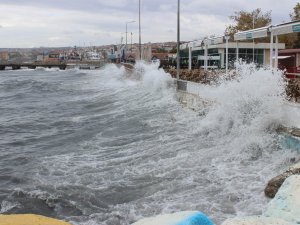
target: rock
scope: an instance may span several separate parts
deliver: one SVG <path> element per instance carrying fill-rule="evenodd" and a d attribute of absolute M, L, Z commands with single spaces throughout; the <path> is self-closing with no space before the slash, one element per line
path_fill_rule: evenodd
<path fill-rule="evenodd" d="M 16 214 L 12 215 L 0 215 L 0 224 L 3 225 L 70 225 L 72 224 L 63 221 L 50 218 L 43 216 L 31 214 Z"/>
<path fill-rule="evenodd" d="M 292 225 L 292 224 L 281 219 L 277 218 L 271 218 L 258 216 L 256 217 L 251 217 L 237 218 L 227 219 L 224 223 L 223 221 L 222 225 Z"/>
<path fill-rule="evenodd" d="M 273 198 L 269 204 L 267 209 L 263 215 L 268 217 L 279 218 L 283 219 L 289 222 L 297 224 L 300 224 L 300 175 L 295 175 L 291 176 L 286 179 L 276 195 L 274 199 Z"/>
<path fill-rule="evenodd" d="M 291 136 L 300 137 L 300 128 L 294 127 L 290 127 L 282 126 L 282 125 L 278 127 L 277 130 L 279 132 L 281 132 L 291 135 Z"/>
<path fill-rule="evenodd" d="M 288 170 L 281 174 L 271 179 L 268 183 L 264 191 L 264 192 L 267 197 L 274 198 L 274 197 L 285 180 L 287 178 L 291 176 L 296 174 L 300 174 L 300 163 L 297 163 L 288 169 Z"/>
<path fill-rule="evenodd" d="M 196 211 L 185 211 L 181 212 L 176 212 L 178 213 L 160 215 L 153 217 L 140 220 L 132 224 L 133 225 L 213 225 L 213 224 L 203 213 Z"/>

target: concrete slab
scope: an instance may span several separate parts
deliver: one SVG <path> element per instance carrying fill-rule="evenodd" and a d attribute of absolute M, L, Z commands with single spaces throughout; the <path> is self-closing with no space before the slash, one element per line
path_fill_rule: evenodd
<path fill-rule="evenodd" d="M 278 218 L 283 219 L 286 221 L 296 224 L 300 224 L 300 175 L 295 175 L 288 177 L 284 182 L 272 201 L 269 204 L 267 209 L 263 215 L 267 217 Z"/>

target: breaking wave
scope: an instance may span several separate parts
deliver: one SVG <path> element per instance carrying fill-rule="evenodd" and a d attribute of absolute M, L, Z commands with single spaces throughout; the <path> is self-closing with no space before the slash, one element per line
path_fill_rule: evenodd
<path fill-rule="evenodd" d="M 44 70 L 28 70 L 6 73 L 0 79 L 1 86 L 0 99 L 2 114 L 1 122 L 0 165 L 2 175 L 0 179 L 0 193 L 1 213 L 12 213 L 31 212 L 57 217 L 71 221 L 75 224 L 86 224 L 127 225 L 143 217 L 182 210 L 199 210 L 205 213 L 217 224 L 234 215 L 259 215 L 269 201 L 262 192 L 268 180 L 299 157 L 297 153 L 287 149 L 280 144 L 282 136 L 275 131 L 279 124 L 294 124 L 294 119 L 288 116 L 293 107 L 286 107 L 284 91 L 285 85 L 281 72 L 255 68 L 247 65 L 241 65 L 237 71 L 235 79 L 220 81 L 218 85 L 211 86 L 199 85 L 199 93 L 202 98 L 210 100 L 211 104 L 195 112 L 183 107 L 178 103 L 173 79 L 156 65 L 139 63 L 133 73 L 121 67 L 111 64 L 99 70 L 90 71 L 80 70 L 52 71 Z M 21 100 L 16 97 L 21 91 L 23 96 Z"/>

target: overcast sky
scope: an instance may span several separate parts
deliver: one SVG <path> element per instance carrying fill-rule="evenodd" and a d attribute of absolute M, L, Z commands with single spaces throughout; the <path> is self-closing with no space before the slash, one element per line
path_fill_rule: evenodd
<path fill-rule="evenodd" d="M 125 23 L 134 20 L 137 22 L 128 24 L 128 43 L 131 43 L 131 31 L 134 43 L 138 41 L 138 0 L 25 0 L 0 0 L 0 47 L 4 48 L 21 47 L 60 46 L 87 46 L 94 45 L 115 44 L 120 43 L 122 35 L 125 43 Z M 217 35 L 223 34 L 226 26 L 231 23 L 228 17 L 236 11 L 245 10 L 249 12 L 257 8 L 261 8 L 263 12 L 272 11 L 272 24 L 289 21 L 289 15 L 298 1 L 294 0 L 181 0 L 181 40 L 191 40 L 198 39 L 204 36 Z M 176 24 L 177 0 L 141 0 L 141 10 L 142 42 L 153 42 L 176 41 Z"/>

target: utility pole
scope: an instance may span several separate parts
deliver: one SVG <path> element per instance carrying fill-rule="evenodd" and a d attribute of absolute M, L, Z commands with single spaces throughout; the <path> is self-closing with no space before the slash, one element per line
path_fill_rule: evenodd
<path fill-rule="evenodd" d="M 226 72 L 226 76 L 228 76 L 228 62 L 229 64 L 228 55 L 229 57 L 228 50 L 228 43 L 230 36 L 226 35 L 225 37 L 226 43 L 226 63 L 225 68 Z"/>

